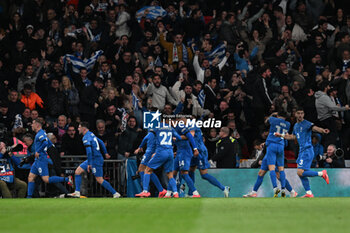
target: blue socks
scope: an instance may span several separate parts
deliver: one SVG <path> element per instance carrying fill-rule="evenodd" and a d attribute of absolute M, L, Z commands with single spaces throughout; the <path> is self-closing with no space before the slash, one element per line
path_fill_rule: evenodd
<path fill-rule="evenodd" d="M 141 182 L 143 183 L 144 176 L 144 172 L 140 172 L 139 175 L 140 173 Z"/>
<path fill-rule="evenodd" d="M 308 171 L 304 171 L 302 176 L 305 177 L 311 177 L 318 176 L 318 172 L 309 170 Z"/>
<path fill-rule="evenodd" d="M 272 185 L 273 185 L 273 188 L 276 188 L 277 187 L 277 183 L 275 170 L 271 170 L 273 171 L 269 171 L 269 173 Z"/>
<path fill-rule="evenodd" d="M 285 185 L 286 189 L 290 192 L 292 191 L 292 188 L 288 180 L 286 178 L 285 182 L 286 180 Z"/>
<path fill-rule="evenodd" d="M 223 191 L 225 190 L 225 187 L 214 177 L 209 174 L 205 174 L 201 176 L 203 177 L 202 178 L 206 180 L 213 185 L 217 187 Z"/>
<path fill-rule="evenodd" d="M 189 188 L 189 192 L 194 193 L 192 192 L 196 190 L 196 189 L 194 185 L 193 181 L 190 177 L 189 174 L 182 174 L 181 176 L 183 177 L 187 184 Z"/>
<path fill-rule="evenodd" d="M 75 191 L 79 191 L 80 193 L 81 179 L 82 181 L 81 175 L 75 175 L 75 188 L 76 186 Z"/>
<path fill-rule="evenodd" d="M 177 192 L 176 182 L 174 178 L 170 178 L 172 179 L 169 179 L 169 184 L 171 188 L 171 189 L 173 192 Z"/>
<path fill-rule="evenodd" d="M 191 178 L 193 182 L 194 184 L 195 182 L 195 173 L 191 171 L 189 171 L 189 175 Z"/>
<path fill-rule="evenodd" d="M 28 182 L 27 199 L 28 198 L 32 198 L 33 193 L 35 188 L 35 182 Z"/>
<path fill-rule="evenodd" d="M 256 182 L 254 186 L 253 191 L 257 192 L 263 181 L 264 177 L 265 176 L 260 176 L 258 175 Z"/>
<path fill-rule="evenodd" d="M 310 191 L 311 190 L 308 178 L 304 176 L 303 176 L 301 177 L 300 177 L 302 184 L 305 190 L 306 191 Z"/>
<path fill-rule="evenodd" d="M 162 186 L 157 176 L 157 174 L 156 176 L 153 172 L 150 177 L 152 181 L 158 190 L 159 192 L 163 191 L 164 188 Z"/>
<path fill-rule="evenodd" d="M 53 177 L 49 177 L 49 183 L 57 183 L 64 182 L 68 182 L 68 178 L 61 177 L 55 176 L 51 176 Z"/>
<path fill-rule="evenodd" d="M 149 174 L 144 174 L 143 185 L 143 189 L 144 191 L 148 191 L 150 179 L 151 175 Z"/>
<path fill-rule="evenodd" d="M 102 184 L 102 186 L 110 192 L 110 193 L 115 194 L 116 192 L 116 191 L 110 184 L 110 183 L 104 180 Z"/>
<path fill-rule="evenodd" d="M 285 189 L 286 183 L 286 176 L 284 170 L 279 172 L 280 173 L 280 177 L 281 187 L 283 189 Z"/>

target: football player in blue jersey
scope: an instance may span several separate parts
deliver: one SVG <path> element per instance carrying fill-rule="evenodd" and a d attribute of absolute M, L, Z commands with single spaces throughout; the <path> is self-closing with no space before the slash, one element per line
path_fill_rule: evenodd
<path fill-rule="evenodd" d="M 47 149 L 52 146 L 52 142 L 48 139 L 46 134 L 42 127 L 44 123 L 42 119 L 38 118 L 32 122 L 32 129 L 36 134 L 33 145 L 35 152 L 35 160 L 31 168 L 28 178 L 28 185 L 27 198 L 31 198 L 33 194 L 35 187 L 35 180 L 36 176 L 41 176 L 42 180 L 46 183 L 52 183 L 67 182 L 72 187 L 72 181 L 71 177 L 63 177 L 53 176 L 49 177 L 48 163 L 52 164 L 52 160 L 50 158 L 47 153 Z"/>
<path fill-rule="evenodd" d="M 207 180 L 208 182 L 222 190 L 224 194 L 224 197 L 229 197 L 230 187 L 226 186 L 224 186 L 214 177 L 209 174 L 208 173 L 208 168 L 210 168 L 210 165 L 208 161 L 208 151 L 203 141 L 203 137 L 202 134 L 201 129 L 196 126 L 190 128 L 190 131 L 196 142 L 198 147 L 199 155 L 200 156 L 194 157 L 192 158 L 190 167 L 191 166 L 189 174 L 193 181 L 194 183 L 195 181 L 195 172 L 197 166 L 199 170 L 202 178 L 203 179 Z"/>
<path fill-rule="evenodd" d="M 87 159 L 83 163 L 79 165 L 75 172 L 75 181 L 76 185 L 75 192 L 68 195 L 75 197 L 80 197 L 81 175 L 84 171 L 88 172 L 92 171 L 95 177 L 97 182 L 100 184 L 112 194 L 114 198 L 119 198 L 120 194 L 112 187 L 110 183 L 103 179 L 103 166 L 104 160 L 100 150 L 105 154 L 106 157 L 110 157 L 109 156 L 103 141 L 95 136 L 89 129 L 89 124 L 86 122 L 81 122 L 79 125 L 78 130 L 81 135 L 83 135 L 83 143 L 85 147 L 87 155 Z"/>
<path fill-rule="evenodd" d="M 177 151 L 174 166 L 174 171 L 173 173 L 175 178 L 177 176 L 177 172 L 180 171 L 180 177 L 184 179 L 187 184 L 189 188 L 189 192 L 192 193 L 192 197 L 195 198 L 201 197 L 194 185 L 193 181 L 189 175 L 189 171 L 192 157 L 197 157 L 199 154 L 196 143 L 193 137 L 188 128 L 185 127 L 187 120 L 186 118 L 179 118 L 177 122 L 179 123 L 175 128 L 176 132 L 180 135 L 184 135 L 187 139 L 178 140 L 174 143 L 177 147 Z M 180 125 L 180 122 L 184 124 Z M 192 150 L 193 147 L 193 152 Z"/>
<path fill-rule="evenodd" d="M 140 164 L 138 170 L 139 175 L 140 173 L 141 181 L 143 181 L 144 173 L 144 172 L 149 161 L 152 157 L 152 156 L 155 152 L 156 144 L 155 137 L 155 133 L 151 128 L 148 133 L 143 139 L 139 147 L 134 151 L 135 155 L 142 151 L 144 146 L 147 144 L 147 148 L 144 155 L 143 156 Z M 165 196 L 166 192 L 166 191 L 161 184 L 156 174 L 152 173 L 150 178 L 156 187 L 159 193 L 157 196 L 161 198 Z"/>
<path fill-rule="evenodd" d="M 326 170 L 318 172 L 310 170 L 311 164 L 314 157 L 314 153 L 311 139 L 312 131 L 324 134 L 328 134 L 329 130 L 318 127 L 314 125 L 310 122 L 304 119 L 304 112 L 302 108 L 298 108 L 296 112 L 296 116 L 297 122 L 294 126 L 293 130 L 293 134 L 287 134 L 275 133 L 275 137 L 281 137 L 288 140 L 297 140 L 299 145 L 299 153 L 297 161 L 298 166 L 297 173 L 300 178 L 306 193 L 303 197 L 311 198 L 314 197 L 311 190 L 309 182 L 308 177 L 313 177 L 317 176 L 322 177 L 329 185 L 329 178 Z"/>
<path fill-rule="evenodd" d="M 265 120 L 265 124 L 269 123 L 270 125 L 269 134 L 266 141 L 266 145 L 267 149 L 265 158 L 267 163 L 271 181 L 273 188 L 274 193 L 274 197 L 277 197 L 280 190 L 277 186 L 277 182 L 275 169 L 278 168 L 280 175 L 281 188 L 285 197 L 285 189 L 286 181 L 284 169 L 284 153 L 285 141 L 283 138 L 274 136 L 277 133 L 283 135 L 287 134 L 289 130 L 290 126 L 289 122 L 285 121 L 286 117 L 286 113 L 281 112 L 279 113 L 274 113 L 269 117 Z"/>
<path fill-rule="evenodd" d="M 173 197 L 178 198 L 179 196 L 177 191 L 176 182 L 173 176 L 174 159 L 173 152 L 173 147 L 172 142 L 174 136 L 177 140 L 181 140 L 181 136 L 171 127 L 166 123 L 160 123 L 159 127 L 154 129 L 155 134 L 156 148 L 155 154 L 149 161 L 145 171 L 143 182 L 143 191 L 135 196 L 140 197 L 150 197 L 150 192 L 148 191 L 151 174 L 153 173 L 153 170 L 158 168 L 164 164 L 164 169 L 167 174 L 169 181 L 167 192 L 167 196 L 171 196 L 169 195 L 173 193 Z"/>

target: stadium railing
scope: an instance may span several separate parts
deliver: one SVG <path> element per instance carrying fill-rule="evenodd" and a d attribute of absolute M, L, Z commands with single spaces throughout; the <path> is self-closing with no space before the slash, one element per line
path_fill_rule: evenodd
<path fill-rule="evenodd" d="M 109 182 L 118 192 L 122 194 L 122 195 L 126 193 L 126 185 L 122 183 L 122 180 L 125 180 L 125 169 L 122 169 L 122 166 L 124 166 L 125 161 L 119 160 L 114 160 L 110 159 L 104 161 L 103 172 L 104 176 L 103 178 Z M 85 174 L 83 177 L 81 191 L 83 195 L 87 195 L 90 197 L 104 197 L 112 195 L 96 182 L 95 178 L 91 172 L 89 174 Z M 74 176 L 75 170 L 80 164 L 86 160 L 86 155 L 64 155 L 61 159 L 61 168 L 66 176 L 70 175 Z"/>

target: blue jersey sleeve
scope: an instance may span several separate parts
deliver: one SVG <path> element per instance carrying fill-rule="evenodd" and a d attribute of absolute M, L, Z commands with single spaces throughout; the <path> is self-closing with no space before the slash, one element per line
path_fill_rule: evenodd
<path fill-rule="evenodd" d="M 139 144 L 139 148 L 143 148 L 149 140 L 153 140 L 154 136 L 154 133 L 152 132 L 148 132 L 148 133 L 143 139 L 140 145 Z"/>
<path fill-rule="evenodd" d="M 314 124 L 310 122 L 305 120 L 305 125 L 306 129 L 310 129 L 311 131 L 311 129 L 313 125 Z"/>
<path fill-rule="evenodd" d="M 103 155 L 104 154 L 108 154 L 108 152 L 103 141 L 101 139 L 96 137 L 98 141 L 99 145 L 102 150 Z"/>
<path fill-rule="evenodd" d="M 193 148 L 193 149 L 197 149 L 198 148 L 196 143 L 191 133 L 189 132 L 187 132 L 185 136 L 187 137 Z"/>
<path fill-rule="evenodd" d="M 35 147 L 35 151 L 39 153 L 45 152 L 46 154 L 46 151 L 44 149 L 48 147 L 48 140 L 47 138 L 44 134 L 38 137 L 38 142 L 40 143 L 36 143 Z"/>
<path fill-rule="evenodd" d="M 88 160 L 88 165 L 91 165 L 92 161 L 92 150 L 91 143 L 89 139 L 84 137 L 83 140 L 84 147 L 85 147 Z"/>
<path fill-rule="evenodd" d="M 182 139 L 180 135 L 176 132 L 176 130 L 172 128 L 172 132 L 175 137 L 177 140 L 181 140 Z"/>
<path fill-rule="evenodd" d="M 271 124 L 276 124 L 277 122 L 277 118 L 273 117 L 269 117 L 268 122 Z"/>

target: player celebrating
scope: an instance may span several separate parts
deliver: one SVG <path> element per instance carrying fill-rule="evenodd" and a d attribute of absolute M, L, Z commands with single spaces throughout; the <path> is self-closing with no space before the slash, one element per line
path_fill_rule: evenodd
<path fill-rule="evenodd" d="M 47 153 L 47 149 L 52 146 L 52 142 L 48 139 L 46 134 L 42 127 L 44 123 L 42 119 L 38 118 L 32 121 L 32 129 L 36 134 L 34 141 L 35 155 L 35 160 L 31 168 L 28 178 L 28 187 L 27 198 L 31 198 L 33 194 L 35 187 L 35 178 L 39 175 L 45 183 L 51 183 L 68 182 L 69 185 L 72 186 L 72 182 L 71 177 L 67 178 L 64 177 L 54 176 L 49 177 L 48 164 L 52 162 Z"/>
<path fill-rule="evenodd" d="M 69 195 L 75 197 L 80 197 L 81 175 L 84 171 L 88 172 L 92 171 L 95 177 L 97 182 L 100 184 L 111 193 L 113 194 L 113 198 L 119 198 L 120 194 L 111 186 L 109 182 L 105 181 L 103 178 L 103 163 L 104 161 L 101 153 L 101 149 L 107 158 L 110 157 L 102 140 L 96 137 L 93 133 L 88 130 L 89 126 L 87 122 L 81 122 L 79 125 L 78 130 L 80 134 L 84 135 L 82 140 L 85 147 L 86 148 L 87 158 L 83 163 L 79 165 L 75 172 L 75 176 L 76 188 L 74 193 Z"/>
<path fill-rule="evenodd" d="M 137 154 L 143 150 L 142 148 L 147 144 L 147 148 L 139 166 L 139 167 L 138 171 L 141 177 L 141 181 L 143 181 L 144 176 L 144 172 L 148 163 L 155 151 L 156 146 L 155 139 L 155 132 L 151 129 L 146 136 L 145 136 L 140 145 L 135 151 L 134 153 Z M 162 186 L 156 174 L 152 173 L 150 177 L 152 181 L 158 190 L 159 194 L 160 195 L 157 196 L 161 198 L 165 196 L 166 192 L 166 191 Z"/>
<path fill-rule="evenodd" d="M 267 157 L 265 156 L 262 161 L 261 167 L 259 171 L 258 176 L 252 191 L 250 193 L 243 195 L 244 198 L 251 197 L 257 197 L 257 192 L 263 181 L 263 179 L 268 170 L 267 159 Z M 290 197 L 296 197 L 298 194 L 291 186 L 288 180 L 286 178 L 285 182 L 286 181 L 285 185 L 287 190 L 290 192 Z M 276 174 L 276 178 L 280 180 L 280 174 L 278 169 L 277 166 L 275 170 Z M 282 197 L 285 197 L 285 193 L 282 189 Z"/>
<path fill-rule="evenodd" d="M 199 168 L 202 179 L 204 179 L 208 181 L 208 182 L 222 190 L 224 194 L 224 197 L 229 197 L 230 187 L 226 186 L 224 186 L 214 177 L 209 174 L 208 173 L 208 168 L 210 168 L 210 165 L 208 161 L 208 152 L 203 140 L 201 129 L 196 126 L 190 128 L 190 131 L 193 136 L 198 147 L 199 155 L 200 156 L 194 157 L 192 158 L 191 162 L 191 166 L 189 174 L 193 180 L 193 184 L 195 181 L 195 173 L 194 173 L 197 167 Z"/>
<path fill-rule="evenodd" d="M 174 176 L 176 177 L 178 171 L 180 170 L 180 175 L 186 182 L 189 188 L 189 192 L 192 193 L 192 197 L 196 198 L 201 196 L 200 195 L 194 185 L 194 183 L 190 176 L 189 177 L 189 172 L 191 160 L 193 156 L 196 157 L 199 155 L 199 151 L 198 151 L 196 142 L 195 142 L 193 137 L 188 128 L 182 127 L 178 124 L 176 128 L 175 127 L 176 132 L 180 135 L 185 135 L 188 140 L 183 139 L 181 140 L 176 141 L 177 150 L 174 168 Z M 186 125 L 187 119 L 185 118 L 180 118 L 179 121 L 183 121 Z M 192 145 L 194 151 L 192 154 L 192 150 L 191 145 Z"/>
<path fill-rule="evenodd" d="M 306 177 L 313 177 L 317 176 L 321 177 L 325 180 L 328 185 L 329 183 L 329 179 L 326 169 L 320 172 L 312 171 L 310 169 L 312 161 L 314 157 L 314 153 L 312 145 L 311 138 L 312 131 L 325 134 L 329 133 L 329 129 L 325 129 L 315 126 L 310 122 L 304 119 L 304 112 L 302 108 L 298 108 L 296 112 L 297 123 L 294 126 L 293 130 L 293 134 L 286 134 L 284 135 L 276 132 L 275 136 L 284 138 L 288 140 L 293 140 L 297 139 L 299 146 L 299 153 L 297 161 L 298 166 L 297 173 L 300 178 L 306 193 L 303 197 L 311 198 L 315 196 L 312 194 L 308 178 Z"/>
<path fill-rule="evenodd" d="M 135 196 L 140 197 L 150 197 L 150 192 L 148 191 L 151 174 L 153 173 L 153 170 L 158 168 L 164 164 L 164 169 L 169 179 L 169 182 L 167 190 L 167 196 L 170 196 L 172 192 L 174 197 L 178 199 L 179 195 L 177 191 L 176 182 L 173 176 L 173 172 L 174 162 L 172 142 L 174 135 L 177 140 L 181 140 L 180 135 L 171 127 L 167 124 L 161 123 L 159 128 L 154 129 L 155 134 L 156 148 L 156 152 L 154 156 L 149 161 L 145 171 L 143 182 L 143 191 Z"/>
<path fill-rule="evenodd" d="M 279 114 L 274 113 L 269 117 L 265 120 L 266 125 L 268 122 L 270 125 L 269 134 L 267 138 L 266 143 L 267 149 L 265 158 L 267 163 L 271 181 L 272 185 L 273 185 L 274 197 L 277 197 L 280 190 L 277 186 L 277 182 L 275 169 L 277 164 L 280 175 L 281 188 L 285 196 L 285 189 L 286 181 L 284 169 L 284 147 L 285 143 L 283 138 L 274 136 L 277 132 L 277 134 L 285 135 L 288 131 L 290 127 L 290 122 L 285 121 L 286 115 L 284 112 L 277 113 Z"/>

